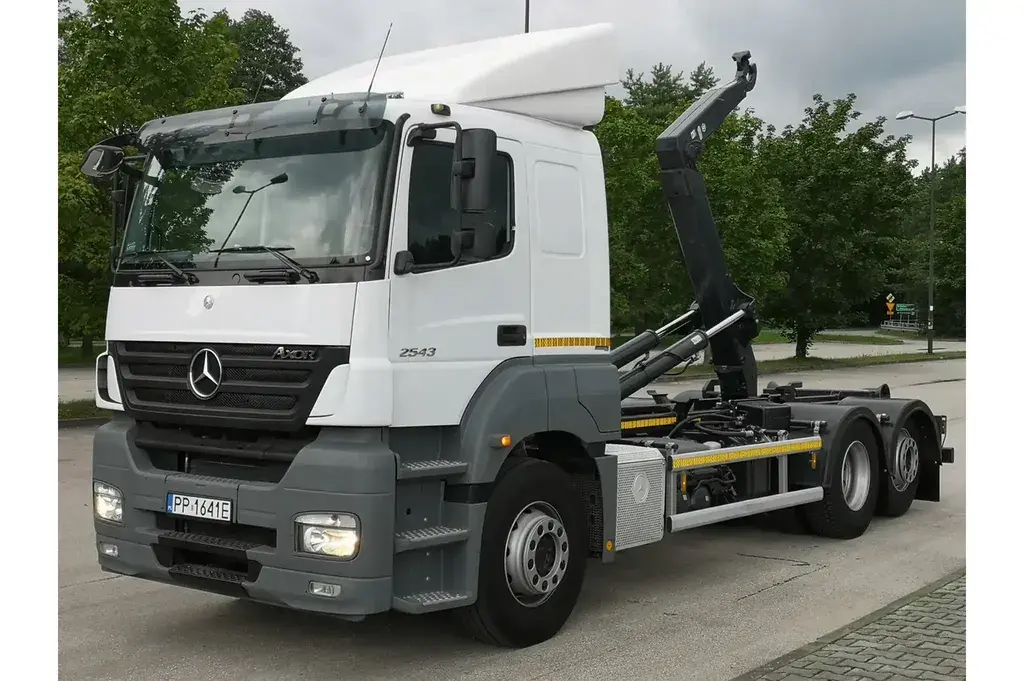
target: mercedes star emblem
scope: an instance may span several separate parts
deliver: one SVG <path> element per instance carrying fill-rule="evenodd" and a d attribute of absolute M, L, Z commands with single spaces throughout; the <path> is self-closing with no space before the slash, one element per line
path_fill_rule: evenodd
<path fill-rule="evenodd" d="M 196 352 L 191 359 L 188 370 L 188 385 L 191 391 L 198 399 L 205 400 L 212 398 L 220 388 L 223 376 L 223 369 L 221 361 L 216 352 L 209 348 L 203 348 Z"/>
<path fill-rule="evenodd" d="M 212 308 L 214 304 L 214 299 L 212 295 L 206 295 L 203 301 L 204 308 L 208 310 Z"/>

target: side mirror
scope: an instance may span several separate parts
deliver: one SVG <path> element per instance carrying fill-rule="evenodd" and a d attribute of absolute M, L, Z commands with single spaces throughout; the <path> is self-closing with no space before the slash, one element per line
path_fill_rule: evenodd
<path fill-rule="evenodd" d="M 452 179 L 452 208 L 461 212 L 474 213 L 484 212 L 490 208 L 490 197 L 491 177 L 497 157 L 497 136 L 494 130 L 480 128 L 464 129 L 458 137 Z"/>
<path fill-rule="evenodd" d="M 464 227 L 452 233 L 451 248 L 453 258 L 457 260 L 464 255 L 480 260 L 487 260 L 493 257 L 497 251 L 496 245 L 497 229 L 490 223 L 485 222 L 469 227 Z"/>
<path fill-rule="evenodd" d="M 451 253 L 454 259 L 459 259 L 465 252 L 474 250 L 475 232 L 473 229 L 456 229 L 451 236 Z"/>
<path fill-rule="evenodd" d="M 395 275 L 405 275 L 412 272 L 415 264 L 413 254 L 407 250 L 396 252 L 394 267 L 393 271 Z"/>
<path fill-rule="evenodd" d="M 475 226 L 473 230 L 474 235 L 473 252 L 473 256 L 481 260 L 488 260 L 494 257 L 498 253 L 497 244 L 498 230 L 491 222 L 484 222 Z"/>
<path fill-rule="evenodd" d="M 97 145 L 90 148 L 81 167 L 81 172 L 87 176 L 96 179 L 104 179 L 109 177 L 119 170 L 125 158 L 124 149 L 107 145 Z"/>

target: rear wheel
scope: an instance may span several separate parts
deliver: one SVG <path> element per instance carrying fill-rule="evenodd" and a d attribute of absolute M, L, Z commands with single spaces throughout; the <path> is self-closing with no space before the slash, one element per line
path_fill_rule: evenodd
<path fill-rule="evenodd" d="M 829 468 L 831 485 L 825 490 L 823 500 L 805 507 L 805 515 L 809 529 L 815 534 L 825 537 L 844 539 L 856 538 L 865 532 L 874 514 L 879 490 L 878 468 L 879 453 L 874 431 L 867 422 L 860 420 L 850 425 L 843 439 L 828 456 L 827 464 Z"/>
<path fill-rule="evenodd" d="M 922 430 L 917 423 L 909 422 L 900 431 L 888 474 L 881 482 L 881 488 L 878 503 L 878 514 L 890 517 L 900 517 L 908 511 L 914 501 L 920 481 Z"/>
<path fill-rule="evenodd" d="M 568 475 L 554 464 L 534 459 L 515 457 L 507 462 L 487 506 L 481 545 L 477 602 L 458 613 L 471 636 L 486 643 L 518 648 L 530 646 L 544 641 L 557 634 L 572 613 L 582 586 L 587 555 L 587 530 L 583 504 Z"/>

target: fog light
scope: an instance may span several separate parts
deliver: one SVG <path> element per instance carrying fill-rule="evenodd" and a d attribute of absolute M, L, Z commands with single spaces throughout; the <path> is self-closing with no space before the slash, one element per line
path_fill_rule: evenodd
<path fill-rule="evenodd" d="M 310 513 L 301 515 L 296 518 L 296 533 L 299 539 L 298 547 L 301 552 L 342 559 L 350 559 L 358 553 L 359 545 L 359 525 L 356 517 L 349 514 Z"/>
<path fill-rule="evenodd" d="M 94 517 L 105 522 L 121 523 L 123 518 L 123 495 L 119 489 L 111 485 L 95 480 L 93 485 L 94 493 Z"/>
<path fill-rule="evenodd" d="M 117 546 L 113 544 L 102 542 L 98 543 L 99 552 L 102 554 L 109 557 L 117 558 L 119 555 L 119 550 Z"/>
<path fill-rule="evenodd" d="M 312 581 L 309 585 L 309 593 L 312 595 L 331 598 L 341 596 L 341 588 L 339 585 Z"/>

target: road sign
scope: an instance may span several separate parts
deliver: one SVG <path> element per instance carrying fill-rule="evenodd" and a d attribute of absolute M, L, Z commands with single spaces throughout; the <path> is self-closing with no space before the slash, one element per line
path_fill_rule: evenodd
<path fill-rule="evenodd" d="M 895 303 L 886 301 L 887 314 L 890 318 L 894 315 L 894 311 Z"/>
<path fill-rule="evenodd" d="M 897 313 L 905 314 L 914 313 L 916 312 L 916 304 L 896 304 L 895 307 Z"/>
<path fill-rule="evenodd" d="M 886 302 L 891 304 L 895 303 L 895 298 L 893 294 L 889 293 L 886 297 Z"/>

